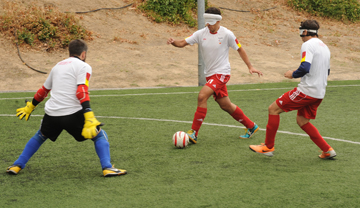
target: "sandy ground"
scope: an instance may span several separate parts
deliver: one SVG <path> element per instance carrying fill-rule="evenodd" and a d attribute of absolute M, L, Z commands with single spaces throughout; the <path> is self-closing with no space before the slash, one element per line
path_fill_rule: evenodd
<path fill-rule="evenodd" d="M 179 49 L 165 43 L 169 36 L 178 39 L 185 38 L 197 30 L 184 25 L 174 26 L 164 23 L 159 24 L 151 21 L 133 7 L 119 10 L 105 10 L 76 16 L 82 16 L 81 24 L 94 33 L 94 40 L 88 43 L 89 47 L 87 62 L 93 67 L 93 74 L 90 84 L 90 89 L 109 88 L 123 88 L 169 86 L 198 86 L 198 63 L 197 46 L 189 46 Z M 235 0 L 210 0 L 210 4 L 214 6 L 240 10 L 250 10 L 276 8 L 265 12 L 238 12 L 222 9 L 223 17 L 222 26 L 232 30 L 246 51 L 254 67 L 263 72 L 264 77 L 249 74 L 247 68 L 235 50 L 230 49 L 230 61 L 232 68 L 232 77 L 228 84 L 279 82 L 290 81 L 283 77 L 284 72 L 290 69 L 296 69 L 300 63 L 300 49 L 302 42 L 298 34 L 298 29 L 300 22 L 308 18 L 317 19 L 320 23 L 320 37 L 329 47 L 332 53 L 331 64 L 331 74 L 328 80 L 360 80 L 360 23 L 354 24 L 348 24 L 316 17 L 312 17 L 296 12 L 285 6 L 284 1 L 260 0 L 241 1 Z M 0 34 L 0 91 L 37 90 L 44 82 L 48 75 L 35 72 L 23 65 L 17 54 L 16 48 L 12 41 Z M 81 0 L 76 1 L 68 0 L 35 0 L 36 4 L 42 5 L 51 3 L 64 12 L 87 11 L 100 8 L 111 7 L 120 7 L 135 1 L 119 0 L 93 0 L 89 1 Z M 44 50 L 21 48 L 22 57 L 31 66 L 42 71 L 49 72 L 56 63 L 68 57 L 68 52 L 64 50 L 49 53 Z M 0 0 L 0 9 L 5 1 Z"/>

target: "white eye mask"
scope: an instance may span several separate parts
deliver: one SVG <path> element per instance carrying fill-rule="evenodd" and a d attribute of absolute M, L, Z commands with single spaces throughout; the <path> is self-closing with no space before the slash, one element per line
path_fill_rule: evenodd
<path fill-rule="evenodd" d="M 222 20 L 222 16 L 217 14 L 214 14 L 204 13 L 205 25 L 208 24 L 213 25 L 217 23 L 215 22 Z"/>
<path fill-rule="evenodd" d="M 305 30 L 309 31 L 307 32 L 317 33 L 318 31 L 319 30 L 306 29 L 299 29 L 300 35 L 302 35 L 304 31 Z"/>

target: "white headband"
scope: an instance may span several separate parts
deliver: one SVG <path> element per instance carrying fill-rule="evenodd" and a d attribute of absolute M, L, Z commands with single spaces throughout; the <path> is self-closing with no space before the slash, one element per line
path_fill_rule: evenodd
<path fill-rule="evenodd" d="M 305 30 L 309 32 L 316 33 L 317 35 L 318 31 L 319 30 L 307 29 L 299 29 L 299 31 L 301 36 L 304 31 Z"/>
<path fill-rule="evenodd" d="M 213 25 L 217 23 L 215 22 L 222 20 L 222 16 L 217 14 L 204 13 L 205 25 L 208 24 Z"/>

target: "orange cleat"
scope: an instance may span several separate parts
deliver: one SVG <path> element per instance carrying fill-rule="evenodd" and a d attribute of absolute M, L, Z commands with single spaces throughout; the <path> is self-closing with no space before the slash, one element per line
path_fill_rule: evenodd
<path fill-rule="evenodd" d="M 271 157 L 273 156 L 274 147 L 270 149 L 263 143 L 260 144 L 262 145 L 251 145 L 249 146 L 250 150 L 251 150 L 257 153 L 265 155 Z"/>
<path fill-rule="evenodd" d="M 324 159 L 334 159 L 332 158 L 336 156 L 336 153 L 333 148 L 328 148 L 330 149 L 326 152 L 322 152 L 321 156 L 320 154 L 319 157 L 319 158 Z"/>

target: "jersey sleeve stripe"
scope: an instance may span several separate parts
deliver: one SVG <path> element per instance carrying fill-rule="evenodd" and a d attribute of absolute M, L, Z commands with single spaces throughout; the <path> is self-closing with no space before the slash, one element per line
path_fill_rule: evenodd
<path fill-rule="evenodd" d="M 302 54 L 301 64 L 303 62 L 305 62 L 306 56 L 306 52 L 305 50 Z"/>
<path fill-rule="evenodd" d="M 235 41 L 238 47 L 241 48 L 241 44 L 239 43 L 237 39 L 235 39 Z"/>
<path fill-rule="evenodd" d="M 90 77 L 91 76 L 90 73 L 87 73 L 86 76 L 85 84 L 88 88 L 89 87 L 89 83 Z"/>

